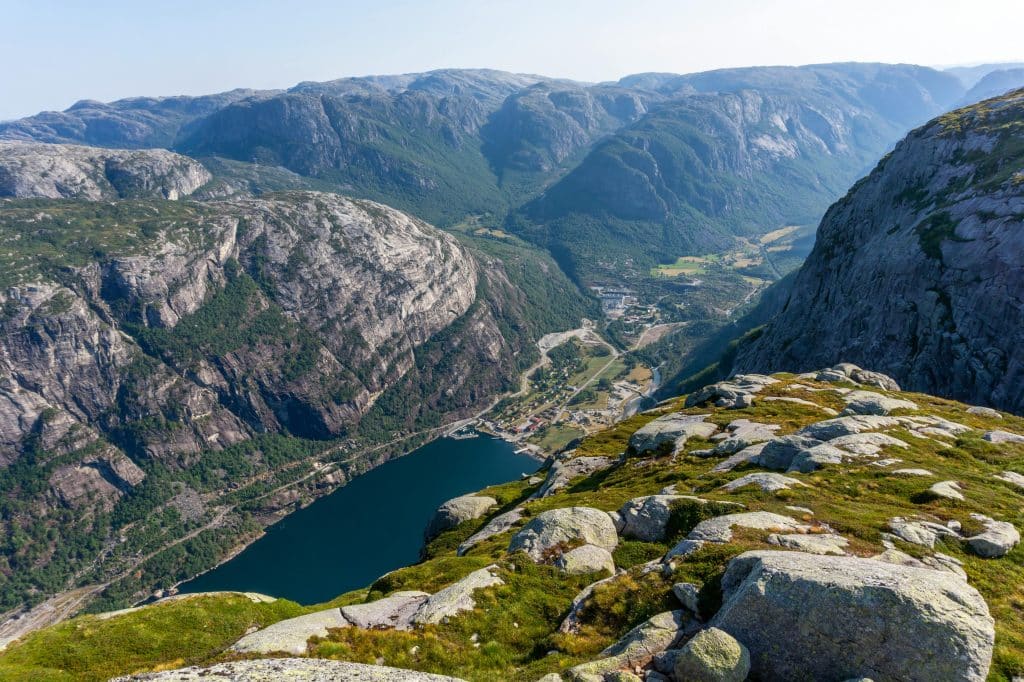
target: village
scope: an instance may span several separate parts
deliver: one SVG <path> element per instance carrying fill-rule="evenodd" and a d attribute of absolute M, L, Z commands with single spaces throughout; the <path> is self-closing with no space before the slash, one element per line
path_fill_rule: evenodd
<path fill-rule="evenodd" d="M 603 429 L 638 411 L 658 386 L 658 372 L 637 362 L 633 356 L 622 353 L 599 335 L 590 321 L 584 321 L 582 328 L 544 336 L 539 343 L 543 358 L 528 372 L 520 391 L 503 399 L 489 412 L 481 417 L 474 426 L 477 431 L 500 437 L 534 454 L 550 454 L 570 445 L 587 434 Z M 629 307 L 640 308 L 634 301 L 620 301 L 616 303 L 625 310 Z"/>

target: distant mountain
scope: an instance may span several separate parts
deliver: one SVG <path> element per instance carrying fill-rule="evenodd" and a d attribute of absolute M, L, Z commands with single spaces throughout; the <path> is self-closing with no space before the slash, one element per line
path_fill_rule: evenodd
<path fill-rule="evenodd" d="M 487 108 L 493 108 L 510 95 L 539 82 L 548 82 L 555 80 L 548 77 L 505 72 L 491 69 L 440 69 L 429 72 L 395 75 L 351 77 L 322 82 L 302 82 L 290 89 L 291 92 L 300 92 L 331 95 L 364 94 L 397 94 L 410 91 L 423 93 L 436 97 L 468 97 L 480 102 Z"/>
<path fill-rule="evenodd" d="M 967 67 L 953 67 L 945 69 L 945 72 L 953 75 L 959 79 L 965 88 L 969 89 L 973 87 L 986 76 L 992 72 L 1011 69 L 1024 68 L 1024 62 L 1007 62 L 1003 63 L 990 63 Z"/>
<path fill-rule="evenodd" d="M 960 103 L 963 106 L 1002 95 L 1012 90 L 1024 87 L 1024 67 L 1020 68 L 1006 69 L 993 71 L 987 74 L 982 78 L 965 94 Z"/>
<path fill-rule="evenodd" d="M 952 76 L 922 67 L 840 63 L 796 68 L 763 67 L 692 74 L 637 74 L 615 83 L 593 84 L 489 70 L 451 70 L 301 83 L 286 91 L 236 91 L 198 98 L 139 98 L 104 104 L 89 102 L 0 125 L 0 139 L 70 142 L 121 148 L 164 147 L 205 160 L 210 168 L 227 169 L 233 188 L 260 188 L 273 168 L 272 186 L 304 185 L 281 170 L 309 179 L 306 188 L 333 190 L 381 201 L 443 226 L 476 214 L 489 214 L 495 221 L 549 190 L 518 217 L 528 219 L 523 233 L 557 251 L 579 237 L 603 251 L 605 229 L 622 234 L 633 257 L 663 255 L 726 244 L 731 234 L 773 229 L 782 221 L 813 222 L 837 195 L 908 129 L 959 100 L 965 90 Z M 757 187 L 750 193 L 737 190 L 739 180 Z M 588 240 L 592 222 L 599 233 Z M 578 252 L 563 262 L 589 256 Z"/>
<path fill-rule="evenodd" d="M 281 167 L 334 184 L 344 191 L 382 201 L 442 224 L 456 222 L 469 214 L 503 214 L 522 197 L 531 195 L 549 178 L 565 171 L 561 164 L 602 135 L 612 132 L 646 112 L 646 97 L 619 89 L 489 71 L 439 71 L 421 75 L 301 84 L 284 94 L 234 103 L 198 122 L 176 145 L 176 149 L 199 157 L 216 156 Z"/>
<path fill-rule="evenodd" d="M 734 235 L 758 235 L 788 224 L 811 222 L 910 127 L 940 112 L 963 94 L 955 78 L 923 67 L 862 64 L 836 64 L 819 66 L 739 69 L 684 76 L 653 74 L 624 78 L 623 84 L 639 86 L 667 98 L 639 120 L 598 143 L 574 169 L 521 212 L 518 228 L 576 265 L 613 262 L 625 256 L 650 261 L 719 248 Z"/>
<path fill-rule="evenodd" d="M 938 117 L 912 133 L 863 180 L 829 210 L 821 224 L 815 248 L 800 271 L 784 309 L 756 341 L 740 349 L 736 368 L 799 371 L 843 360 L 878 369 L 894 376 L 905 387 L 1020 412 L 1024 407 L 1024 304 L 1024 268 L 1021 223 L 1024 199 L 1024 89 Z"/>
<path fill-rule="evenodd" d="M 196 97 L 136 97 L 105 103 L 84 99 L 63 112 L 45 112 L 22 119 L 0 124 L 0 139 L 57 143 L 71 143 L 120 148 L 171 148 L 183 128 L 190 123 L 231 103 L 252 97 L 265 97 L 277 92 L 239 89 L 219 94 Z"/>
<path fill-rule="evenodd" d="M 647 93 L 612 85 L 586 86 L 565 82 L 541 82 L 509 96 L 498 110 L 491 115 L 480 132 L 484 142 L 483 151 L 503 188 L 515 198 L 540 188 L 535 185 L 576 157 L 603 136 L 639 119 L 648 112 L 650 104 L 660 98 Z"/>
<path fill-rule="evenodd" d="M 488 113 L 473 97 L 440 98 L 418 91 L 407 91 L 397 94 L 333 96 L 303 92 L 291 92 L 270 98 L 254 99 L 232 104 L 202 120 L 176 147 L 196 157 L 215 156 L 286 168 L 300 174 L 331 181 L 346 192 L 378 199 L 435 221 L 451 222 L 470 213 L 501 209 L 506 204 L 475 138 Z"/>

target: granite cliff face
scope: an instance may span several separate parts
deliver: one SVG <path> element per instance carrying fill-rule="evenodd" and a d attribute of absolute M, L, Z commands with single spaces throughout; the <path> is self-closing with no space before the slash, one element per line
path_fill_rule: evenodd
<path fill-rule="evenodd" d="M 208 525 L 191 554 L 159 562 L 161 575 L 181 579 L 203 569 L 260 529 L 252 514 L 264 522 L 396 454 L 388 444 L 469 415 L 515 384 L 532 358 L 533 339 L 540 334 L 535 308 L 502 260 L 471 250 L 456 238 L 387 206 L 332 194 L 294 192 L 222 202 L 2 200 L 0 208 L 0 479 L 8 544 L 0 549 L 0 598 L 11 607 L 27 596 L 67 589 L 69 577 L 85 569 L 98 581 L 116 576 L 141 555 Z M 267 486 L 241 512 L 235 490 L 246 485 Z M 129 589 L 138 598 L 162 578 L 138 573 Z"/>
<path fill-rule="evenodd" d="M 788 303 L 759 339 L 739 351 L 737 368 L 803 370 L 845 359 L 883 370 L 908 388 L 1016 411 L 1024 410 L 1024 356 L 1021 352 L 1024 284 L 1022 226 L 1024 207 L 1024 92 L 1019 91 L 941 116 L 909 135 L 878 167 L 829 210 L 819 228 L 816 246 L 796 278 Z"/>
<path fill-rule="evenodd" d="M 175 430 L 174 441 L 159 448 L 191 451 L 236 441 L 250 430 L 276 430 L 288 425 L 294 432 L 323 437 L 337 435 L 356 422 L 377 396 L 412 367 L 414 350 L 466 313 L 477 297 L 478 265 L 455 240 L 401 213 L 376 204 L 348 200 L 335 195 L 298 194 L 281 197 L 189 207 L 183 218 L 192 224 L 169 233 L 171 220 L 152 229 L 151 242 L 62 274 L 58 281 L 35 278 L 10 286 L 0 297 L 6 313 L 0 327 L 7 387 L 3 392 L 7 409 L 0 410 L 5 459 L 12 459 L 19 443 L 35 429 L 42 413 L 68 415 L 86 427 L 105 420 L 110 425 L 180 410 L 183 424 L 204 423 L 193 440 Z M 259 328 L 260 337 L 210 341 L 197 332 L 202 325 L 223 325 L 222 334 Z M 201 309 L 207 303 L 229 307 L 238 316 L 231 320 L 203 320 Z M 128 388 L 125 374 L 144 357 L 160 360 Z M 16 209 L 6 214 L 7 228 L 15 233 L 36 218 Z M 117 401 L 133 405 L 141 412 L 117 408 Z M 262 287 L 255 284 L 246 269 L 259 277 Z"/>
<path fill-rule="evenodd" d="M 98 200 L 125 198 L 161 198 L 174 200 L 190 195 L 211 179 L 210 173 L 195 160 L 161 149 L 139 150 L 111 150 L 83 146 L 31 143 L 0 142 L 0 196 L 23 198 L 35 197 Z"/>

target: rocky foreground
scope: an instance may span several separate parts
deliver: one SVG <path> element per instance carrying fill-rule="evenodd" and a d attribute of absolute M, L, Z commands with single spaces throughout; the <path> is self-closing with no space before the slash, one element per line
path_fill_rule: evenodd
<path fill-rule="evenodd" d="M 371 586 L 313 608 L 255 595 L 197 595 L 115 614 L 86 616 L 29 636 L 0 656 L 0 674 L 31 673 L 42 679 L 223 680 L 541 680 L 551 682 L 742 680 L 1010 680 L 1024 673 L 1024 560 L 1018 529 L 1024 521 L 1024 418 L 901 390 L 890 377 L 846 364 L 803 375 L 740 375 L 661 405 L 552 458 L 543 474 L 445 502 L 426 530 L 425 561 L 382 577 Z"/>
<path fill-rule="evenodd" d="M 82 589 L 109 609 L 129 604 L 209 568 L 256 536 L 262 526 L 409 447 L 397 437 L 426 438 L 445 425 L 475 413 L 512 385 L 532 360 L 536 337 L 577 319 L 586 307 L 547 254 L 522 246 L 508 263 L 406 214 L 376 203 L 316 192 L 282 192 L 255 198 L 220 201 L 0 199 L 0 514 L 0 610 L 3 622 L 38 605 L 46 616 L 45 599 Z M 527 272 L 566 283 L 556 294 L 526 294 Z M 97 158 L 119 158 L 117 150 L 89 150 Z M 149 151 L 125 152 L 146 160 Z M 15 153 L 0 164 L 20 163 Z"/>

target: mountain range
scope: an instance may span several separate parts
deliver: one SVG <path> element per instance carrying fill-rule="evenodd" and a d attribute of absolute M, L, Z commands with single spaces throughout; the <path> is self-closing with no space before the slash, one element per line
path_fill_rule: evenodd
<path fill-rule="evenodd" d="M 282 516 L 369 469 L 490 410 L 502 396 L 522 391 L 526 375 L 550 360 L 542 339 L 554 332 L 604 333 L 611 358 L 664 372 L 676 429 L 700 445 L 630 481 L 635 456 L 646 423 L 669 414 L 665 405 L 606 432 L 592 430 L 545 464 L 559 482 L 587 475 L 583 488 L 567 488 L 560 508 L 614 507 L 678 484 L 701 496 L 727 484 L 700 459 L 721 454 L 711 434 L 749 428 L 721 411 L 773 420 L 785 455 L 843 466 L 847 456 L 792 431 L 827 427 L 821 416 L 916 418 L 884 427 L 911 431 L 910 455 L 962 482 L 972 475 L 942 457 L 1003 458 L 966 431 L 1019 425 L 981 405 L 1019 412 L 1024 406 L 1020 329 L 1024 90 L 1024 72 L 1015 64 L 946 72 L 919 66 L 852 63 L 720 70 L 696 74 L 639 74 L 600 84 L 487 70 L 455 70 L 301 83 L 287 90 L 237 90 L 208 96 L 86 101 L 0 126 L 0 609 L 14 613 L 69 590 L 108 584 L 91 597 L 95 611 L 137 603 L 154 590 L 210 568 Z M 581 665 L 667 603 L 670 585 L 630 598 L 642 606 L 604 621 L 590 613 L 593 640 L 575 645 L 551 629 L 563 602 L 545 604 L 529 645 L 502 634 L 527 664 L 489 663 L 469 672 L 530 674 L 550 667 L 519 649 L 562 651 L 565 664 Z M 426 550 L 424 573 L 368 588 L 357 600 L 414 587 L 448 584 L 441 564 L 459 565 L 456 547 L 486 521 L 481 515 Z M 628 569 L 661 560 L 674 540 L 729 506 L 725 498 L 680 512 L 673 533 L 629 548 Z M 493 496 L 502 513 L 528 508 L 499 532 L 551 508 L 525 480 Z M 548 561 L 592 542 L 566 536 L 522 566 L 533 596 L 556 571 Z M 899 484 L 893 499 L 872 498 L 866 515 L 916 504 L 946 522 L 941 497 Z M 722 605 L 727 556 L 717 554 L 698 570 L 703 604 Z M 605 306 L 635 299 L 642 332 L 631 337 Z M 864 468 L 833 490 L 845 500 L 877 487 Z M 972 481 L 1004 516 L 1012 508 L 986 468 L 984 482 Z M 474 571 L 514 554 L 505 542 L 485 545 Z M 782 513 L 786 494 L 743 499 L 759 513 Z M 879 539 L 873 524 L 848 528 L 857 552 Z M 980 520 L 964 517 L 957 543 L 984 532 Z M 792 234 L 811 254 L 789 277 L 803 253 L 774 240 Z M 819 475 L 765 493 L 833 484 Z M 949 679 L 982 679 L 989 662 L 972 659 L 970 671 Z M 761 658 L 765 679 L 785 679 L 785 668 Z M 899 391 L 900 387 L 972 403 L 972 408 Z M 827 506 L 823 529 L 842 525 L 842 511 Z M 846 400 L 865 386 L 885 391 L 883 398 Z M 307 615 L 286 605 L 260 621 Z M 681 399 L 678 389 L 707 385 L 703 398 Z M 992 578 L 969 557 L 966 570 L 975 581 Z M 804 660 L 787 660 L 800 675 L 821 670 Z M 182 656 L 166 657 L 115 674 L 170 664 Z M 561 597 L 586 584 L 556 584 Z M 952 437 L 950 448 L 918 442 Z M 755 378 L 712 383 L 736 372 Z M 790 252 L 787 268 L 771 258 Z"/>
<path fill-rule="evenodd" d="M 763 234 L 784 225 L 811 223 L 909 129 L 972 95 L 955 75 L 910 65 L 832 64 L 814 66 L 731 69 L 689 75 L 638 74 L 613 83 L 593 84 L 485 70 L 448 70 L 400 76 L 349 78 L 321 83 L 301 83 L 285 91 L 238 90 L 204 97 L 134 98 L 106 104 L 84 100 L 63 112 L 50 112 L 0 125 L 0 139 L 132 148 L 163 147 L 206 161 L 215 172 L 248 182 L 263 169 L 287 169 L 308 189 L 328 188 L 386 203 L 444 227 L 474 215 L 487 215 L 557 254 L 566 270 L 589 280 L 602 262 L 622 260 L 623 254 L 649 262 L 718 248 L 733 235 Z M 989 78 L 1012 79 L 1003 69 L 994 69 Z M 278 189 L 272 179 L 259 189 Z"/>

